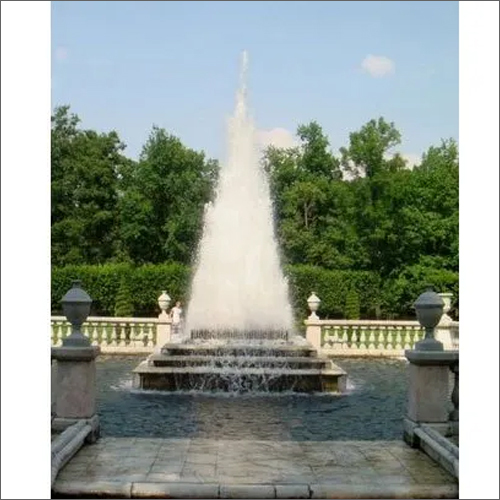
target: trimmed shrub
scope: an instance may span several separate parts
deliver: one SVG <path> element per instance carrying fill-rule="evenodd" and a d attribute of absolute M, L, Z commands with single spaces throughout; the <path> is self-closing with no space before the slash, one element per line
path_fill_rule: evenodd
<path fill-rule="evenodd" d="M 381 279 L 377 273 L 366 271 L 330 270 L 312 266 L 300 265 L 302 266 L 286 266 L 285 271 L 289 282 L 291 298 L 294 310 L 299 319 L 309 315 L 307 299 L 313 290 L 321 300 L 320 307 L 318 313 L 321 318 L 343 318 L 347 293 L 351 289 L 355 290 L 359 296 L 360 308 L 360 314 L 364 317 L 373 317 L 380 300 Z"/>
<path fill-rule="evenodd" d="M 313 290 L 322 301 L 318 312 L 322 319 L 347 317 L 347 304 L 357 294 L 356 318 L 416 318 L 412 304 L 427 285 L 432 285 L 437 292 L 452 292 L 454 296 L 454 309 L 458 303 L 458 273 L 444 269 L 431 268 L 419 264 L 406 268 L 394 278 L 382 280 L 376 272 L 365 271 L 331 270 L 305 265 L 285 266 L 284 272 L 289 284 L 290 296 L 296 320 L 299 325 L 309 314 L 307 299 Z M 97 266 L 69 266 L 52 269 L 51 304 L 52 314 L 62 314 L 60 300 L 71 286 L 73 280 L 80 279 L 84 288 L 93 300 L 91 315 L 111 316 L 117 312 L 119 295 L 131 294 L 132 315 L 138 317 L 153 317 L 159 313 L 157 300 L 163 290 L 167 290 L 173 302 L 179 300 L 187 304 L 192 271 L 190 267 L 175 262 L 156 265 L 132 266 L 128 264 L 109 264 Z M 124 286 L 128 287 L 128 292 L 119 290 Z M 126 285 L 121 284 L 126 280 Z"/>
<path fill-rule="evenodd" d="M 344 313 L 346 319 L 350 320 L 359 319 L 360 317 L 360 307 L 359 296 L 355 289 L 350 289 L 347 294 L 346 299 Z"/>
<path fill-rule="evenodd" d="M 120 317 L 129 317 L 133 316 L 134 312 L 134 306 L 130 289 L 129 284 L 129 276 L 122 276 L 120 286 L 116 297 L 115 308 L 115 316 Z"/>
<path fill-rule="evenodd" d="M 91 315 L 108 316 L 112 316 L 122 275 L 127 273 L 131 268 L 126 264 L 108 264 L 104 265 L 83 265 L 79 266 L 73 265 L 60 268 L 52 268 L 51 307 L 53 314 L 62 314 L 62 310 L 60 302 L 61 299 L 71 286 L 73 280 L 80 279 L 83 287 L 89 294 L 93 300 L 91 308 Z"/>
<path fill-rule="evenodd" d="M 456 318 L 458 314 L 459 286 L 459 278 L 458 273 L 446 269 L 431 267 L 419 264 L 404 268 L 394 279 L 386 281 L 384 288 L 381 292 L 383 299 L 383 309 L 389 317 L 406 318 L 415 319 L 415 313 L 413 305 L 418 296 L 422 293 L 430 286 L 438 293 L 449 292 L 453 293 L 452 313 Z"/>
<path fill-rule="evenodd" d="M 93 300 L 91 311 L 91 315 L 110 316 L 114 315 L 116 302 L 122 279 L 126 279 L 133 306 L 133 316 L 140 317 L 151 317 L 157 315 L 159 311 L 157 300 L 163 290 L 167 290 L 173 300 L 185 300 L 190 282 L 190 268 L 174 262 L 173 264 L 150 265 L 135 267 L 125 264 L 108 264 L 100 266 L 70 266 L 52 269 L 51 304 L 52 314 L 62 314 L 60 300 L 70 287 L 74 279 L 81 279 L 83 288 L 87 291 Z"/>

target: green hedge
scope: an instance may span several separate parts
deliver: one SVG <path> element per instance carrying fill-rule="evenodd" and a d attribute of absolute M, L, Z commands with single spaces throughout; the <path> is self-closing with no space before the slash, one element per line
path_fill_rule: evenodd
<path fill-rule="evenodd" d="M 449 315 L 458 320 L 459 283 L 459 277 L 458 273 L 450 270 L 416 264 L 405 268 L 393 279 L 386 282 L 382 291 L 381 291 L 383 307 L 387 316 L 392 317 L 414 317 L 414 313 L 413 304 L 418 296 L 430 286 L 437 292 L 450 292 L 453 294 L 452 303 L 452 308 Z"/>
<path fill-rule="evenodd" d="M 358 294 L 361 318 L 414 318 L 412 303 L 427 285 L 433 285 L 436 291 L 448 291 L 454 293 L 454 304 L 458 304 L 458 273 L 439 269 L 423 268 L 419 266 L 410 267 L 393 279 L 383 281 L 376 272 L 362 271 L 330 270 L 311 266 L 297 265 L 285 267 L 285 271 L 290 287 L 291 300 L 297 320 L 301 320 L 308 315 L 307 299 L 313 290 L 321 299 L 319 314 L 321 318 L 341 318 L 345 316 L 346 299 L 350 289 Z M 114 316 L 119 291 L 122 278 L 127 280 L 133 305 L 134 317 L 151 317 L 157 315 L 159 311 L 157 300 L 163 289 L 167 291 L 173 301 L 180 300 L 187 304 L 191 277 L 191 268 L 174 262 L 160 265 L 147 265 L 135 267 L 125 264 L 108 264 L 100 266 L 70 266 L 52 269 L 51 306 L 52 314 L 61 314 L 60 299 L 71 286 L 72 280 L 81 279 L 84 288 L 93 299 L 91 315 Z"/>
<path fill-rule="evenodd" d="M 319 315 L 323 318 L 340 318 L 344 317 L 346 297 L 350 289 L 356 290 L 359 296 L 360 304 L 360 312 L 362 317 L 374 317 L 377 313 L 377 309 L 380 305 L 378 300 L 381 288 L 381 281 L 378 273 L 363 271 L 327 270 L 318 267 L 303 265 L 287 266 L 285 270 L 288 277 L 290 288 L 291 298 L 295 313 L 302 318 L 309 314 L 307 299 L 313 290 L 321 300 Z"/>
<path fill-rule="evenodd" d="M 126 264 L 107 264 L 100 266 L 69 266 L 52 269 L 51 306 L 52 314 L 61 314 L 60 300 L 69 288 L 74 279 L 81 279 L 83 288 L 89 293 L 93 300 L 91 315 L 114 316 L 116 300 L 123 275 L 128 281 L 135 317 L 149 317 L 157 315 L 159 311 L 157 300 L 162 290 L 166 290 L 173 300 L 185 301 L 190 281 L 190 269 L 180 264 L 172 263 L 173 264 L 147 265 L 136 267 L 132 267 Z"/>

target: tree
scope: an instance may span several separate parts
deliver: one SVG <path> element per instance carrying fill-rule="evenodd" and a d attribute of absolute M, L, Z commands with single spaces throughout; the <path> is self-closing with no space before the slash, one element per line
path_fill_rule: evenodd
<path fill-rule="evenodd" d="M 123 180 L 126 188 L 120 201 L 120 233 L 124 252 L 136 263 L 158 263 L 170 260 L 188 264 L 193 259 L 202 229 L 204 205 L 213 198 L 214 188 L 218 173 L 218 163 L 213 160 L 206 160 L 204 154 L 185 147 L 178 138 L 168 134 L 164 129 L 154 127 L 142 151 L 138 164 L 127 171 L 127 179 Z"/>
<path fill-rule="evenodd" d="M 283 149 L 270 147 L 264 152 L 263 165 L 268 175 L 273 200 L 276 230 L 285 263 L 309 265 L 335 270 L 369 271 L 378 275 L 385 285 L 384 294 L 375 298 L 370 308 L 380 308 L 380 313 L 409 314 L 412 300 L 419 294 L 426 281 L 454 292 L 458 305 L 458 199 L 459 160 L 457 143 L 450 139 L 428 149 L 419 165 L 410 170 L 401 155 L 390 150 L 400 143 L 400 134 L 393 124 L 379 117 L 350 134 L 348 145 L 340 150 L 340 160 L 329 150 L 329 140 L 315 121 L 297 127 L 298 147 Z M 79 118 L 66 106 L 55 108 L 52 118 L 52 196 L 51 219 L 53 266 L 123 262 L 131 265 L 163 263 L 168 260 L 184 264 L 192 263 L 202 231 L 204 206 L 213 200 L 218 173 L 218 163 L 187 147 L 177 138 L 158 127 L 153 128 L 137 162 L 123 155 L 124 146 L 115 132 L 102 133 L 79 128 Z M 349 179 L 342 179 L 342 170 L 351 174 Z M 356 283 L 353 288 L 361 293 L 362 289 Z M 340 303 L 339 312 L 348 305 Z"/>
<path fill-rule="evenodd" d="M 400 198 L 394 221 L 395 231 L 400 235 L 396 255 L 400 267 L 417 264 L 423 256 L 441 259 L 439 265 L 446 269 L 458 272 L 459 184 L 459 163 L 457 143 L 449 139 L 437 147 L 430 147 L 423 157 L 421 165 L 415 168 L 408 177 L 408 181 L 398 189 L 394 189 L 391 195 L 392 199 Z"/>
<path fill-rule="evenodd" d="M 298 168 L 298 160 L 300 156 L 300 152 L 299 148 L 291 148 L 283 149 L 270 146 L 265 151 L 262 160 L 264 170 L 268 175 L 275 216 L 278 220 L 282 220 L 284 204 L 283 194 L 287 188 L 291 187 L 294 183 L 300 179 L 300 174 Z"/>
<path fill-rule="evenodd" d="M 390 123 L 386 122 L 381 116 L 378 120 L 372 119 L 358 131 L 350 134 L 349 146 L 346 148 L 340 148 L 341 156 L 341 164 L 344 170 L 355 177 L 364 176 L 370 179 L 374 177 L 377 173 L 382 172 L 388 165 L 395 166 L 395 162 L 386 159 L 386 156 L 390 149 L 401 143 L 401 135 L 392 122 Z"/>
<path fill-rule="evenodd" d="M 121 153 L 125 147 L 115 131 L 99 134 L 95 131 L 78 129 L 79 118 L 75 114 L 71 114 L 67 105 L 55 109 L 51 119 L 52 124 L 51 137 L 52 144 L 51 159 L 51 214 L 52 260 L 54 264 L 60 265 L 85 263 L 94 264 L 105 262 L 114 257 L 117 247 L 117 175 L 122 164 L 128 162 Z"/>
<path fill-rule="evenodd" d="M 313 121 L 306 125 L 300 125 L 297 130 L 297 135 L 301 142 L 301 155 L 298 160 L 299 169 L 312 176 L 320 176 L 330 180 L 341 179 L 340 163 L 332 154 L 329 150 L 329 141 L 322 129 L 317 122 Z"/>

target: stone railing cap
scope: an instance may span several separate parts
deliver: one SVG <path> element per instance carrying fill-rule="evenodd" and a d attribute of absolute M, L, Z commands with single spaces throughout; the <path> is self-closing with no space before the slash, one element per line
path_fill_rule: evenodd
<path fill-rule="evenodd" d="M 96 358 L 100 353 L 100 347 L 98 346 L 69 347 L 66 346 L 62 346 L 58 347 L 51 347 L 51 358 L 56 360 L 67 361 L 89 361 Z"/>
<path fill-rule="evenodd" d="M 405 356 L 409 362 L 416 365 L 433 365 L 437 366 L 442 365 L 451 365 L 459 360 L 459 351 L 455 350 L 443 351 L 429 351 L 405 350 Z"/>

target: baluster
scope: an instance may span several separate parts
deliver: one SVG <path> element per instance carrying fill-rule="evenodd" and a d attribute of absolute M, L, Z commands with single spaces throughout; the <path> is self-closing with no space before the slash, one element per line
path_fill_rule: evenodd
<path fill-rule="evenodd" d="M 123 322 L 119 324 L 119 346 L 124 347 L 127 345 L 127 330 L 128 324 L 124 322 Z"/>
<path fill-rule="evenodd" d="M 358 341 L 358 332 L 359 326 L 357 325 L 353 325 L 352 330 L 351 341 L 350 345 L 351 349 L 357 349 L 359 348 Z"/>
<path fill-rule="evenodd" d="M 331 349 L 333 346 L 332 328 L 330 326 L 326 326 L 322 328 L 321 329 L 321 333 L 322 341 L 323 345 L 328 347 Z"/>
<path fill-rule="evenodd" d="M 324 326 L 322 326 L 321 329 L 321 339 L 320 343 L 322 346 L 323 347 L 328 347 L 328 328 Z"/>
<path fill-rule="evenodd" d="M 342 335 L 341 339 L 342 343 L 341 345 L 342 349 L 346 349 L 349 347 L 348 342 L 348 334 L 349 328 L 348 326 L 344 326 L 342 329 Z"/>
<path fill-rule="evenodd" d="M 323 326 L 321 329 L 321 342 L 323 347 L 327 347 L 331 348 L 330 327 L 328 326 Z"/>
<path fill-rule="evenodd" d="M 145 339 L 147 339 L 147 331 L 149 327 L 153 328 L 154 332 L 154 340 L 156 346 L 156 330 L 157 326 L 158 325 L 154 324 L 153 325 L 145 323 L 141 325 L 141 329 L 138 338 L 138 346 L 144 347 L 145 345 Z"/>
<path fill-rule="evenodd" d="M 51 343 L 53 346 L 57 345 L 58 339 L 58 323 L 56 322 L 51 323 L 52 329 Z"/>
<path fill-rule="evenodd" d="M 394 342 L 393 336 L 394 338 L 393 331 L 393 327 L 389 326 L 387 327 L 386 344 L 386 349 L 388 350 L 392 350 L 394 349 L 393 340 Z"/>
<path fill-rule="evenodd" d="M 333 328 L 330 326 L 326 326 L 325 329 L 328 340 L 330 347 L 333 347 Z"/>
<path fill-rule="evenodd" d="M 110 343 L 109 340 L 109 333 L 108 324 L 104 323 L 99 323 L 100 337 L 100 343 L 101 347 L 108 347 Z"/>
<path fill-rule="evenodd" d="M 147 337 L 146 346 L 149 347 L 154 347 L 154 340 L 153 324 L 149 324 L 148 326 L 147 333 Z"/>
<path fill-rule="evenodd" d="M 96 322 L 92 323 L 89 325 L 92 326 L 92 345 L 96 346 L 99 345 L 99 340 L 98 323 Z"/>
<path fill-rule="evenodd" d="M 361 349 L 365 349 L 367 348 L 366 343 L 366 326 L 361 326 L 360 329 L 361 329 L 360 338 L 359 348 Z"/>
<path fill-rule="evenodd" d="M 454 407 L 449 416 L 449 420 L 453 422 L 459 422 L 459 362 L 451 364 L 450 369 L 454 375 L 454 385 L 451 396 L 451 400 Z"/>
<path fill-rule="evenodd" d="M 376 347 L 380 350 L 385 350 L 385 343 L 386 331 L 385 326 L 380 326 L 379 329 L 378 342 L 378 346 Z"/>
<path fill-rule="evenodd" d="M 375 331 L 376 327 L 372 326 L 369 327 L 370 332 L 369 337 L 368 343 L 369 341 L 368 349 L 375 349 Z"/>
<path fill-rule="evenodd" d="M 132 347 L 136 344 L 134 342 L 136 331 L 137 331 L 139 326 L 137 323 L 129 322 L 126 327 L 126 333 L 128 333 L 127 342 L 128 347 Z"/>
<path fill-rule="evenodd" d="M 59 327 L 57 322 L 52 322 L 51 325 L 51 345 L 55 346 L 56 344 L 57 346 L 58 338 L 58 329 Z"/>
<path fill-rule="evenodd" d="M 91 342 L 91 333 L 89 328 L 89 324 L 90 323 L 86 322 L 82 325 L 81 330 L 83 335 Z"/>
<path fill-rule="evenodd" d="M 55 344 L 59 346 L 62 345 L 62 340 L 66 337 L 66 333 L 67 327 L 64 322 L 60 322 L 58 327 L 57 344 Z"/>
<path fill-rule="evenodd" d="M 416 343 L 419 340 L 418 335 L 418 328 L 413 326 L 405 327 L 406 333 L 405 341 L 409 346 L 410 349 L 413 349 Z"/>
<path fill-rule="evenodd" d="M 137 333 L 140 329 L 140 325 L 141 324 L 129 322 L 129 332 L 128 341 L 129 339 L 128 345 L 131 347 L 135 346 L 135 341 Z"/>
<path fill-rule="evenodd" d="M 341 327 L 336 325 L 336 326 L 333 327 L 333 341 L 334 347 L 338 347 L 338 344 L 340 340 L 339 332 L 340 328 Z"/>
<path fill-rule="evenodd" d="M 405 327 L 404 330 L 404 348 L 407 349 L 412 349 L 412 339 L 410 335 L 410 331 L 408 327 Z"/>
<path fill-rule="evenodd" d="M 152 332 L 152 340 L 153 346 L 156 346 L 158 341 L 157 338 L 158 328 L 158 324 L 156 323 L 150 323 L 149 326 Z"/>
<path fill-rule="evenodd" d="M 419 326 L 415 326 L 414 329 L 414 334 L 413 345 L 412 347 L 420 340 L 424 338 L 424 333 L 425 333 L 423 328 Z"/>
<path fill-rule="evenodd" d="M 118 344 L 117 340 L 118 338 L 117 323 L 113 322 L 112 324 L 111 322 L 111 340 L 110 345 L 114 347 L 116 347 Z"/>
<path fill-rule="evenodd" d="M 68 328 L 65 322 L 61 322 L 60 324 L 59 322 L 59 329 L 58 336 L 57 334 L 58 340 L 57 345 L 62 345 L 62 342 L 66 336 L 66 329 Z"/>
<path fill-rule="evenodd" d="M 132 347 L 136 347 L 140 345 L 140 343 L 138 339 L 140 338 L 140 333 L 142 330 L 143 324 L 141 323 L 130 323 L 130 341 L 129 345 Z"/>
<path fill-rule="evenodd" d="M 398 350 L 402 350 L 403 349 L 401 331 L 401 327 L 396 326 L 395 328 L 396 334 L 396 341 L 395 339 L 396 344 L 395 348 Z"/>
<path fill-rule="evenodd" d="M 144 345 L 144 337 L 146 337 L 146 329 L 148 325 L 145 323 L 141 323 L 138 328 L 135 337 L 135 345 L 138 347 L 143 347 Z"/>

